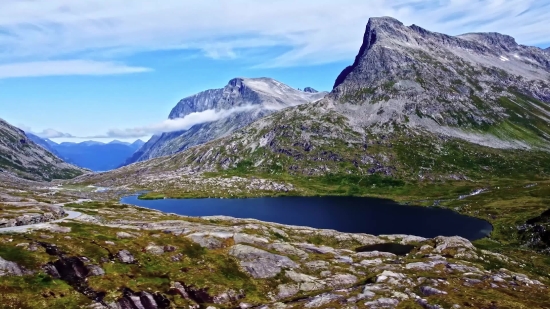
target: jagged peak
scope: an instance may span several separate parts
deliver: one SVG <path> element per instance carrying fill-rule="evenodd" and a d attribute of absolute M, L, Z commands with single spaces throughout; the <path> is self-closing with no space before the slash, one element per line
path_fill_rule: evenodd
<path fill-rule="evenodd" d="M 315 89 L 311 87 L 305 87 L 303 90 L 303 92 L 312 93 L 317 93 L 320 92 Z"/>
<path fill-rule="evenodd" d="M 369 18 L 368 24 L 374 25 L 391 24 L 401 26 L 403 26 L 403 23 L 397 19 L 389 16 L 382 16 L 380 17 L 373 17 Z"/>

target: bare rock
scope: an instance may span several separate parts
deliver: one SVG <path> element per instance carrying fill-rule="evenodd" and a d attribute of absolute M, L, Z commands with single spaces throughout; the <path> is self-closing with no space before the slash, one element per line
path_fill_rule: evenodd
<path fill-rule="evenodd" d="M 122 250 L 117 253 L 117 258 L 123 263 L 131 264 L 135 262 L 136 261 L 134 257 L 129 251 L 125 250 Z"/>
<path fill-rule="evenodd" d="M 266 251 L 245 245 L 239 244 L 231 247 L 229 254 L 240 260 L 241 267 L 255 278 L 270 278 L 276 276 L 284 268 L 298 268 L 299 265 L 287 257 L 280 255 L 270 253 Z"/>
<path fill-rule="evenodd" d="M 137 237 L 132 234 L 125 232 L 117 232 L 116 235 L 116 237 L 120 239 L 125 239 L 134 238 Z"/>
<path fill-rule="evenodd" d="M 164 248 L 163 246 L 159 246 L 154 244 L 149 244 L 149 245 L 145 247 L 145 251 L 150 254 L 156 255 L 160 255 L 164 253 Z"/>
<path fill-rule="evenodd" d="M 0 257 L 0 277 L 12 275 L 13 276 L 20 276 L 25 275 L 30 273 L 30 272 L 26 270 L 21 266 L 14 262 L 8 261 Z"/>

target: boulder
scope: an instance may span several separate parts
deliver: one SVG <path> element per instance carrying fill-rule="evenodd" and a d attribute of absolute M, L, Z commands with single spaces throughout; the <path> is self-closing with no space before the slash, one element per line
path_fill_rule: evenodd
<path fill-rule="evenodd" d="M 150 254 L 156 255 L 160 255 L 164 253 L 164 247 L 162 246 L 158 246 L 154 244 L 149 244 L 149 245 L 145 247 L 145 251 Z"/>
<path fill-rule="evenodd" d="M 137 237 L 132 234 L 125 232 L 117 232 L 116 235 L 116 237 L 122 239 L 134 238 Z"/>
<path fill-rule="evenodd" d="M 25 275 L 30 273 L 30 272 L 26 270 L 21 266 L 14 262 L 8 261 L 0 257 L 0 277 L 5 276 L 13 275 L 14 276 L 20 276 Z"/>
<path fill-rule="evenodd" d="M 130 264 L 134 263 L 136 261 L 134 257 L 129 251 L 125 250 L 122 250 L 117 253 L 117 258 L 118 258 L 120 262 Z"/>

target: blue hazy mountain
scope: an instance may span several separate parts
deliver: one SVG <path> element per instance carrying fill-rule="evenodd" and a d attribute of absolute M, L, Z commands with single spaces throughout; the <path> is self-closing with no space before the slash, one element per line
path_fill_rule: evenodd
<path fill-rule="evenodd" d="M 48 150 L 64 160 L 75 165 L 89 169 L 93 171 L 105 171 L 117 168 L 121 165 L 139 149 L 145 143 L 139 139 L 133 143 L 124 142 L 116 140 L 109 143 L 103 143 L 95 141 L 86 141 L 78 143 L 70 142 L 57 143 L 47 139 L 41 138 L 32 134 L 28 134 L 29 138 L 37 144 Z"/>

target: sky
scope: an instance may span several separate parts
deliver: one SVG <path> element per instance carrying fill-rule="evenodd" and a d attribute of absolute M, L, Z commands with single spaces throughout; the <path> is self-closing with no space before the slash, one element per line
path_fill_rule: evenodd
<path fill-rule="evenodd" d="M 352 62 L 361 45 L 363 33 L 369 17 L 390 16 L 398 19 L 407 25 L 415 24 L 430 30 L 454 35 L 469 32 L 499 32 L 513 36 L 519 44 L 550 47 L 550 0 L 338 0 L 185 0 L 132 0 L 130 5 L 128 0 L 1 0 L 0 5 L 0 117 L 25 130 L 59 142 L 93 140 L 107 142 L 114 139 L 132 141 L 139 137 L 145 140 L 160 130 L 175 126 L 166 120 L 170 111 L 182 98 L 207 89 L 222 88 L 233 77 L 270 77 L 296 88 L 310 87 L 330 91 L 337 75 Z M 208 119 L 217 119 L 221 114 L 210 114 Z M 190 118 L 182 122 L 188 124 L 194 121 Z"/>

